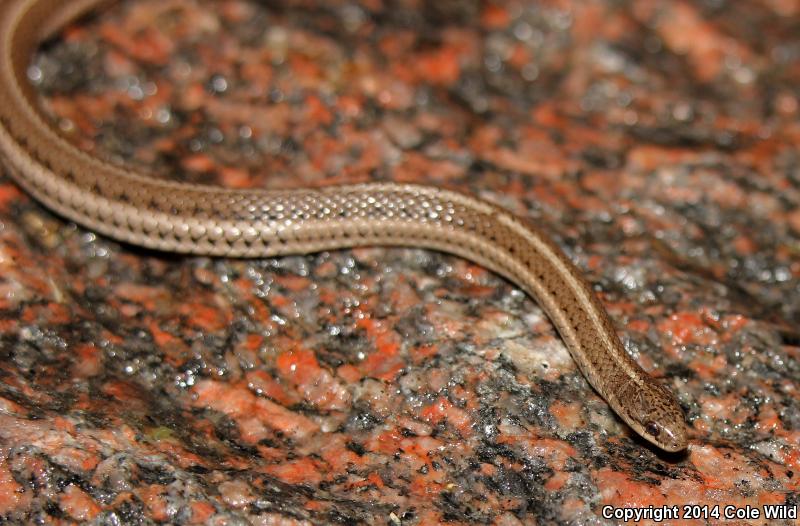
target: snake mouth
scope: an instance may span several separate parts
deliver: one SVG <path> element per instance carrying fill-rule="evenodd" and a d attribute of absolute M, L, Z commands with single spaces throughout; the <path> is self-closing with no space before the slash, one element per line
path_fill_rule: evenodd
<path fill-rule="evenodd" d="M 688 441 L 685 436 L 682 435 L 675 436 L 662 447 L 667 451 L 675 453 L 683 451 L 687 449 L 688 445 Z"/>
<path fill-rule="evenodd" d="M 648 421 L 641 426 L 643 431 L 641 435 L 653 444 L 668 452 L 675 453 L 683 451 L 687 448 L 688 444 L 685 431 L 685 426 L 666 426 L 660 423 L 653 421 Z"/>
<path fill-rule="evenodd" d="M 659 447 L 668 452 L 673 453 L 677 453 L 687 450 L 688 444 L 686 440 L 680 440 L 674 442 L 663 444 L 659 444 Z"/>

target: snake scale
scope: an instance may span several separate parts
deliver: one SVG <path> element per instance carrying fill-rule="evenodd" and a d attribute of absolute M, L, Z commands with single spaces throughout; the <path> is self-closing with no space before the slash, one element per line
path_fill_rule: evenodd
<path fill-rule="evenodd" d="M 642 437 L 666 451 L 681 451 L 687 447 L 684 415 L 672 392 L 645 373 L 626 353 L 602 305 L 562 251 L 530 222 L 484 200 L 446 189 L 408 184 L 376 183 L 281 191 L 237 190 L 159 180 L 86 154 L 58 133 L 38 109 L 37 97 L 25 74 L 36 47 L 69 22 L 107 2 L 102 0 L 0 0 L 0 156 L 13 179 L 37 200 L 60 215 L 114 239 L 158 250 L 211 256 L 258 257 L 308 253 L 358 246 L 411 246 L 437 250 L 461 256 L 502 275 L 534 298 L 553 322 L 582 373 L 619 416 Z"/>

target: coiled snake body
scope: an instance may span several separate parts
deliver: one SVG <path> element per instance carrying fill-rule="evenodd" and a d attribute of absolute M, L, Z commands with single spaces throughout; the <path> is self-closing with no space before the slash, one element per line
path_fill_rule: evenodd
<path fill-rule="evenodd" d="M 154 249 L 211 256 L 256 257 L 305 253 L 367 245 L 413 246 L 434 249 L 464 257 L 506 277 L 537 300 L 557 328 L 582 373 L 621 418 L 646 440 L 667 451 L 683 451 L 687 444 L 684 416 L 673 394 L 649 376 L 626 354 L 604 309 L 575 268 L 559 249 L 531 224 L 492 204 L 454 191 L 418 185 L 378 183 L 285 191 L 244 191 L 157 180 L 88 155 L 61 136 L 40 113 L 32 87 L 25 81 L 28 62 L 37 45 L 71 20 L 106 2 L 99 0 L 0 0 L 0 155 L 13 178 L 35 198 L 54 211 L 86 227 L 116 239 Z"/>

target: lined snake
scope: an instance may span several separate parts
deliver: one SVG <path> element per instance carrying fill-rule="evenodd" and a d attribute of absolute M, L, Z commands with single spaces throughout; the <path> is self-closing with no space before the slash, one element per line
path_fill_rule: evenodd
<path fill-rule="evenodd" d="M 602 305 L 567 257 L 535 225 L 493 204 L 452 190 L 408 184 L 375 183 L 280 191 L 238 190 L 159 180 L 86 154 L 61 135 L 38 108 L 36 93 L 25 77 L 30 58 L 39 44 L 75 18 L 95 9 L 104 0 L 0 0 L 0 156 L 13 179 L 42 204 L 64 217 L 114 239 L 154 249 L 189 254 L 231 257 L 259 257 L 299 254 L 361 246 L 407 246 L 434 249 L 469 259 L 503 276 L 534 298 L 553 322 L 584 377 L 630 427 L 648 441 L 669 452 L 687 448 L 684 415 L 673 393 L 648 375 L 626 353 Z"/>

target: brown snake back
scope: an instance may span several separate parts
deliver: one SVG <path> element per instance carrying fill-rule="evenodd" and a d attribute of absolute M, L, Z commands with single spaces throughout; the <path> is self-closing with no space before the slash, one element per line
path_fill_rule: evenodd
<path fill-rule="evenodd" d="M 0 152 L 11 175 L 28 192 L 51 209 L 83 226 L 119 240 L 159 250 L 215 256 L 256 257 L 306 253 L 366 245 L 425 247 L 461 256 L 501 274 L 535 298 L 555 325 L 584 376 L 623 420 L 650 442 L 670 452 L 685 449 L 687 443 L 684 416 L 673 394 L 647 375 L 625 352 L 603 307 L 571 263 L 545 235 L 528 222 L 493 204 L 453 191 L 417 185 L 381 183 L 285 191 L 236 190 L 163 181 L 100 160 L 81 151 L 59 135 L 39 112 L 33 91 L 24 79 L 29 59 L 38 44 L 70 20 L 95 7 L 103 0 L 7 0 L 0 2 Z"/>

